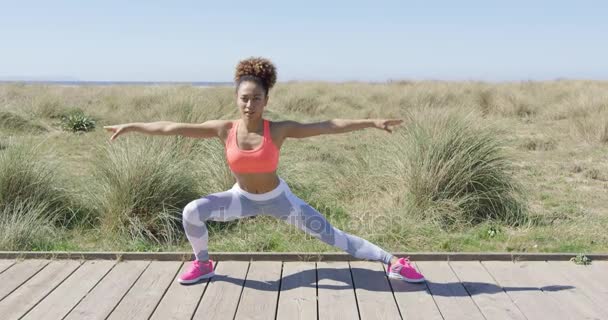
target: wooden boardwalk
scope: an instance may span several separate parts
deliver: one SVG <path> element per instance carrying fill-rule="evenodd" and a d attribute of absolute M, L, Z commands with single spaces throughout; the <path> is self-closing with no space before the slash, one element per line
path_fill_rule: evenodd
<path fill-rule="evenodd" d="M 51 260 L 35 259 L 17 260 L 0 259 L 0 319 L 298 319 L 608 319 L 608 261 L 597 261 L 587 267 L 564 261 L 526 262 L 488 261 L 424 261 L 415 263 L 429 280 L 424 284 L 411 284 L 386 278 L 382 263 L 358 261 L 314 262 L 248 261 L 221 261 L 217 263 L 216 277 L 197 284 L 185 286 L 175 282 L 176 276 L 189 264 L 176 261 Z"/>

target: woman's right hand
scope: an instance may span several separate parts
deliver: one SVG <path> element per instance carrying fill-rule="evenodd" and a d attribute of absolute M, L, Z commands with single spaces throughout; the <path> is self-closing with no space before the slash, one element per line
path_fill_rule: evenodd
<path fill-rule="evenodd" d="M 114 140 L 120 135 L 127 132 L 128 125 L 126 124 L 120 124 L 118 125 L 104 126 L 103 128 L 110 132 L 114 133 L 113 134 L 110 139 L 112 141 Z"/>

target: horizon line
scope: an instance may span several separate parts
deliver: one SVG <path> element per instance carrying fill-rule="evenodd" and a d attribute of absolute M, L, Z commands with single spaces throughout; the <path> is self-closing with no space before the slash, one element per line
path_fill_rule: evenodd
<path fill-rule="evenodd" d="M 400 83 L 433 82 L 466 82 L 489 83 L 514 83 L 537 82 L 583 81 L 594 81 L 601 82 L 608 81 L 608 79 L 574 78 L 559 77 L 551 79 L 541 79 L 497 80 L 463 79 L 389 79 L 381 81 L 367 80 L 343 80 L 339 81 L 331 80 L 297 80 L 277 81 L 277 83 L 289 84 L 292 83 L 356 83 L 382 84 Z M 165 80 L 161 81 L 123 80 L 113 81 L 115 80 L 10 80 L 0 78 L 0 84 L 35 84 L 78 85 L 82 84 L 105 85 L 137 84 L 180 85 L 189 85 L 202 86 L 206 85 L 211 86 L 231 86 L 236 83 L 233 81 L 176 81 Z"/>

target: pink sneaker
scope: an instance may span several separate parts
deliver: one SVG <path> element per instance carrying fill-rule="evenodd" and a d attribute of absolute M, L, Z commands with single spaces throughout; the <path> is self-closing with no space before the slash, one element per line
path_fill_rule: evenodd
<path fill-rule="evenodd" d="M 424 276 L 417 271 L 410 263 L 409 258 L 400 258 L 394 266 L 389 263 L 387 270 L 387 275 L 389 278 L 393 278 L 415 283 L 423 282 L 425 281 Z"/>
<path fill-rule="evenodd" d="M 206 279 L 214 276 L 214 267 L 212 259 L 205 263 L 197 260 L 193 260 L 188 270 L 179 276 L 177 280 L 179 283 L 186 284 L 190 284 L 195 283 L 203 279 Z"/>

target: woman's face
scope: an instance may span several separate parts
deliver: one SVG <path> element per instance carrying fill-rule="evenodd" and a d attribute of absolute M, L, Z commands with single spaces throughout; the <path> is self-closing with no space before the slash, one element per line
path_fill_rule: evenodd
<path fill-rule="evenodd" d="M 240 84 L 237 93 L 237 103 L 240 112 L 243 119 L 254 120 L 262 118 L 263 111 L 268 101 L 268 99 L 263 88 L 254 82 L 250 81 L 245 81 Z"/>

